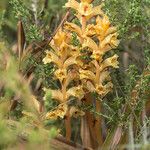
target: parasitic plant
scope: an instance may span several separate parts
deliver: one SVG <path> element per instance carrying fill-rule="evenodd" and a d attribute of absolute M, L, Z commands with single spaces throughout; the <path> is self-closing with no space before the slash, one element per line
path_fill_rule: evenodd
<path fill-rule="evenodd" d="M 88 94 L 96 93 L 95 103 L 91 98 L 90 103 L 91 105 L 95 105 L 96 112 L 101 113 L 101 101 L 106 94 L 112 90 L 113 86 L 110 75 L 110 67 L 114 68 L 118 68 L 118 57 L 116 54 L 110 57 L 106 58 L 109 51 L 117 47 L 119 43 L 117 29 L 116 27 L 112 26 L 107 15 L 103 12 L 102 8 L 103 4 L 95 7 L 92 3 L 92 0 L 80 0 L 80 2 L 75 0 L 69 0 L 65 5 L 65 7 L 74 9 L 76 18 L 78 21 L 78 23 L 69 22 L 65 22 L 63 28 L 59 30 L 50 43 L 51 49 L 46 52 L 46 56 L 43 60 L 44 64 L 53 63 L 55 68 L 54 75 L 54 79 L 58 81 L 60 85 L 58 89 L 51 89 L 52 97 L 53 99 L 58 101 L 59 103 L 58 107 L 51 111 L 46 114 L 46 118 L 49 119 L 65 118 L 66 132 L 66 138 L 70 140 L 71 134 L 71 126 L 70 124 L 72 116 L 82 116 L 85 114 L 83 110 L 79 109 L 83 102 L 82 100 L 86 97 L 90 98 Z M 92 126 L 93 134 L 98 144 L 102 144 L 101 122 L 100 116 L 96 116 L 92 115 L 94 123 Z M 77 101 L 75 106 L 70 104 L 72 98 L 76 99 Z M 74 37 L 78 44 L 73 43 Z"/>

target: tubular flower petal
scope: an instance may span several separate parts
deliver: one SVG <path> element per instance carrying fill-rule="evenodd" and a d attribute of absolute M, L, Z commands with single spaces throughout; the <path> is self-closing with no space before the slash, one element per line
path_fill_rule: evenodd
<path fill-rule="evenodd" d="M 101 60 L 103 55 L 105 51 L 103 51 L 103 50 L 100 46 L 99 48 L 95 41 L 90 38 L 86 38 L 84 41 L 83 45 L 83 49 L 85 47 L 90 47 L 88 48 L 92 49 L 93 53 L 91 57 L 92 58 L 94 58 L 96 60 Z"/>
<path fill-rule="evenodd" d="M 55 75 L 60 81 L 61 83 L 67 76 L 67 70 L 65 69 L 58 69 L 55 71 Z"/>
<path fill-rule="evenodd" d="M 67 68 L 72 65 L 77 64 L 76 59 L 75 57 L 69 57 L 69 58 L 65 60 L 63 67 L 66 68 Z"/>
<path fill-rule="evenodd" d="M 104 96 L 109 92 L 112 90 L 113 84 L 110 82 L 107 83 L 107 84 L 103 86 L 104 85 L 100 84 L 98 85 L 97 83 L 96 87 L 96 91 L 99 95 Z"/>
<path fill-rule="evenodd" d="M 87 37 L 88 36 L 94 36 L 96 34 L 95 25 L 91 24 L 89 24 L 89 26 L 88 24 L 85 32 Z"/>
<path fill-rule="evenodd" d="M 102 70 L 107 67 L 112 66 L 114 68 L 119 68 L 118 64 L 119 66 L 119 64 L 118 60 L 117 60 L 119 56 L 115 54 L 115 55 L 109 58 L 108 58 L 103 62 L 101 66 L 102 68 L 101 67 Z"/>
<path fill-rule="evenodd" d="M 95 91 L 95 88 L 92 82 L 91 81 L 87 81 L 86 85 L 86 89 L 87 87 L 88 91 L 93 92 Z"/>
<path fill-rule="evenodd" d="M 92 2 L 90 0 L 86 1 L 87 0 L 81 1 L 79 4 L 77 1 L 73 0 L 69 0 L 68 3 L 66 3 L 65 7 L 69 7 L 75 9 L 77 11 L 77 15 L 76 15 L 79 19 L 80 21 L 83 15 L 84 17 L 85 15 L 86 19 L 89 19 L 94 16 L 99 15 L 103 15 L 103 11 L 101 9 L 102 5 L 101 5 L 94 7 L 93 6 L 93 5 L 88 2 Z"/>
<path fill-rule="evenodd" d="M 46 51 L 46 56 L 43 60 L 44 64 L 51 63 L 52 62 L 59 66 L 60 65 L 59 58 L 57 55 L 50 51 Z"/>
<path fill-rule="evenodd" d="M 80 3 L 80 7 L 77 11 L 79 12 L 76 14 L 76 16 L 80 21 L 81 24 L 82 22 L 82 17 L 84 16 L 86 20 L 88 20 L 97 15 L 99 15 L 103 16 L 104 13 L 103 12 L 101 9 L 102 7 L 102 5 L 100 5 L 95 7 L 94 8 L 92 4 L 89 4 L 85 2 L 86 3 Z"/>
<path fill-rule="evenodd" d="M 112 90 L 113 86 L 114 85 L 110 82 L 108 82 L 105 86 L 108 92 Z"/>
<path fill-rule="evenodd" d="M 59 47 L 63 44 L 65 43 L 69 43 L 71 38 L 71 36 L 67 33 L 63 32 L 61 28 L 56 34 L 53 39 L 54 43 L 57 47 Z"/>
<path fill-rule="evenodd" d="M 70 98 L 68 97 L 73 96 L 79 99 L 79 100 L 83 98 L 85 93 L 84 92 L 82 88 L 82 86 L 76 86 L 78 87 L 73 87 L 68 90 L 67 93 L 67 98 Z"/>
<path fill-rule="evenodd" d="M 112 36 L 110 41 L 110 45 L 112 48 L 116 48 L 119 44 L 120 42 L 117 38 L 118 34 L 113 34 L 113 36 Z"/>
<path fill-rule="evenodd" d="M 111 79 L 110 74 L 110 72 L 108 71 L 102 71 L 99 78 L 99 84 L 103 84 L 104 81 L 109 80 Z"/>
<path fill-rule="evenodd" d="M 95 67 L 96 68 L 100 68 L 100 66 L 98 62 L 99 61 L 94 60 L 91 62 Z M 100 63 L 101 63 L 101 62 L 100 61 Z"/>
<path fill-rule="evenodd" d="M 79 69 L 81 70 L 79 70 L 80 74 L 80 79 L 83 80 L 81 79 L 86 79 L 95 80 L 95 75 L 92 71 L 88 70 Z"/>
<path fill-rule="evenodd" d="M 93 12 L 93 5 L 86 2 L 81 2 L 78 9 L 78 13 L 82 16 L 90 16 Z"/>
<path fill-rule="evenodd" d="M 65 5 L 65 7 L 69 7 L 74 9 L 77 10 L 79 9 L 79 3 L 75 0 L 68 0 L 68 1 Z"/>
<path fill-rule="evenodd" d="M 106 89 L 105 86 L 96 84 L 96 88 L 95 91 L 100 95 L 104 95 L 106 93 Z"/>
<path fill-rule="evenodd" d="M 68 75 L 66 81 L 66 86 L 68 86 L 71 81 L 74 80 L 79 80 L 79 75 L 76 69 L 69 69 L 68 71 Z"/>
<path fill-rule="evenodd" d="M 45 119 L 49 120 L 48 119 L 56 120 L 58 118 L 57 111 L 54 111 L 46 113 Z"/>
<path fill-rule="evenodd" d="M 79 74 L 77 70 L 78 69 L 71 69 L 69 70 L 68 71 L 68 76 L 72 79 L 78 78 L 79 80 Z"/>
<path fill-rule="evenodd" d="M 94 60 L 99 60 L 101 58 L 101 54 L 98 52 L 96 51 L 95 50 L 91 56 L 91 58 L 96 59 Z"/>
<path fill-rule="evenodd" d="M 65 114 L 66 115 L 68 108 L 67 104 L 61 104 L 57 107 L 58 108 L 53 111 L 47 113 L 46 115 L 46 119 L 57 119 L 58 117 L 63 118 L 64 118 Z"/>
<path fill-rule="evenodd" d="M 94 0 L 81 0 L 81 2 L 85 2 L 90 3 Z"/>
<path fill-rule="evenodd" d="M 117 28 L 115 27 L 112 27 L 108 28 L 109 29 L 105 32 L 105 36 L 107 36 L 107 35 L 115 33 L 117 30 Z"/>
<path fill-rule="evenodd" d="M 88 47 L 93 50 L 98 51 L 99 50 L 98 46 L 95 42 L 95 41 L 90 38 L 87 37 L 84 41 L 83 45 L 82 45 L 84 49 L 84 47 Z"/>
<path fill-rule="evenodd" d="M 96 19 L 96 29 L 97 33 L 102 35 L 103 34 L 109 29 L 110 25 L 109 19 L 105 14 L 103 18 L 100 18 L 99 15 Z"/>
<path fill-rule="evenodd" d="M 111 34 L 106 37 L 100 44 L 101 49 L 102 48 L 106 47 L 106 45 L 108 45 L 112 48 L 116 48 L 118 46 L 119 42 L 119 40 L 117 38 L 118 34 L 114 33 L 115 34 Z"/>
<path fill-rule="evenodd" d="M 80 53 L 79 52 L 79 48 L 71 45 L 69 45 L 70 50 L 70 54 L 71 56 L 75 56 L 75 57 L 79 55 Z"/>
<path fill-rule="evenodd" d="M 102 61 L 102 57 L 103 53 L 100 51 L 93 51 L 92 56 L 91 54 L 91 58 L 92 58 L 98 61 Z"/>
<path fill-rule="evenodd" d="M 104 94 L 102 95 L 103 97 L 112 90 L 113 86 L 114 85 L 110 82 L 108 82 L 105 86 L 106 90 Z"/>
<path fill-rule="evenodd" d="M 65 43 L 62 44 L 64 45 L 61 45 L 59 51 L 58 49 L 57 54 L 61 59 L 62 57 L 64 61 L 65 60 L 68 54 L 68 45 Z"/>
<path fill-rule="evenodd" d="M 71 117 L 72 116 L 76 118 L 80 116 L 84 116 L 86 114 L 81 110 L 80 110 L 77 108 L 73 106 L 72 106 L 69 111 Z"/>
<path fill-rule="evenodd" d="M 82 36 L 82 32 L 81 28 L 77 25 L 73 23 L 66 22 L 64 25 L 64 28 L 67 30 L 74 32 L 76 32 L 78 35 L 79 36 L 81 37 Z"/>
<path fill-rule="evenodd" d="M 101 10 L 103 6 L 103 4 L 100 5 L 93 8 L 93 12 L 90 17 L 97 16 L 95 15 L 99 15 L 103 16 L 104 14 L 105 13 Z"/>

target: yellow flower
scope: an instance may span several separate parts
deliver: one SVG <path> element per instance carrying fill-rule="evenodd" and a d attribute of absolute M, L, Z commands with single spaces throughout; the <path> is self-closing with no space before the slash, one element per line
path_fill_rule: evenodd
<path fill-rule="evenodd" d="M 67 92 L 67 98 L 70 98 L 68 97 L 73 96 L 79 99 L 79 100 L 83 98 L 85 93 L 84 92 L 82 86 L 78 85 L 80 86 L 70 88 Z"/>
<path fill-rule="evenodd" d="M 86 87 L 89 92 L 94 92 L 95 90 L 95 88 L 92 82 L 91 81 L 87 81 L 86 83 Z"/>
<path fill-rule="evenodd" d="M 98 84 L 96 84 L 94 85 L 91 81 L 87 81 L 86 86 L 87 89 L 91 92 L 97 92 L 99 95 L 104 96 L 109 92 L 112 90 L 113 84 L 110 82 L 106 83 L 108 84 L 102 85 L 102 83 Z"/>
<path fill-rule="evenodd" d="M 113 84 L 110 82 L 108 82 L 105 86 L 107 90 L 107 92 L 111 91 L 113 87 Z"/>
<path fill-rule="evenodd" d="M 102 85 L 100 85 L 96 84 L 96 89 L 95 89 L 98 94 L 101 95 L 105 94 L 106 90 L 104 86 Z"/>
<path fill-rule="evenodd" d="M 66 81 L 66 86 L 68 86 L 71 81 L 74 80 L 79 80 L 79 75 L 78 71 L 74 68 L 72 68 L 68 70 L 68 75 Z"/>
<path fill-rule="evenodd" d="M 64 24 L 64 27 L 65 29 L 70 31 L 78 33 L 76 34 L 81 37 L 82 35 L 82 31 L 80 27 L 80 26 L 77 25 L 73 23 L 67 22 Z"/>
<path fill-rule="evenodd" d="M 102 52 L 100 51 L 93 51 L 92 56 L 91 54 L 91 58 L 95 59 L 96 60 L 101 62 L 102 60 Z"/>
<path fill-rule="evenodd" d="M 95 79 L 95 75 L 92 71 L 88 70 L 79 69 L 81 70 L 79 70 L 80 74 L 80 78 L 81 80 L 84 79 L 89 79 L 94 81 Z"/>
<path fill-rule="evenodd" d="M 72 116 L 76 118 L 80 116 L 84 116 L 86 114 L 81 110 L 80 110 L 77 108 L 73 106 L 72 106 L 69 111 L 71 117 Z"/>
<path fill-rule="evenodd" d="M 63 118 L 64 118 L 65 114 L 66 115 L 68 108 L 67 104 L 60 104 L 55 110 L 47 113 L 45 119 L 57 119 L 58 117 Z"/>
<path fill-rule="evenodd" d="M 90 3 L 94 0 L 81 0 L 81 2 L 85 2 Z"/>
<path fill-rule="evenodd" d="M 102 94 L 103 97 L 112 90 L 113 86 L 114 85 L 110 82 L 108 82 L 105 86 L 106 91 L 104 92 L 106 93 Z"/>
<path fill-rule="evenodd" d="M 55 71 L 55 75 L 62 83 L 63 79 L 65 79 L 67 76 L 67 70 L 65 69 L 58 69 Z"/>
<path fill-rule="evenodd" d="M 52 62 L 59 66 L 61 65 L 60 60 L 59 62 L 59 57 L 55 54 L 53 53 L 55 52 L 50 51 L 46 51 L 46 55 L 44 59 L 43 60 L 44 64 L 51 63 Z"/>
<path fill-rule="evenodd" d="M 107 80 L 107 81 L 111 80 L 110 73 L 109 71 L 102 71 L 100 74 L 99 80 L 99 84 L 103 84 L 103 82 Z"/>
<path fill-rule="evenodd" d="M 77 64 L 75 55 L 74 57 L 72 56 L 68 58 L 67 58 L 64 63 L 63 66 L 65 68 L 67 68 L 72 65 Z"/>
<path fill-rule="evenodd" d="M 66 33 L 61 30 L 63 29 L 60 29 L 56 34 L 53 39 L 54 40 L 54 44 L 58 47 L 59 47 L 63 44 L 66 45 L 63 43 L 69 43 L 70 42 L 70 38 L 71 38 L 69 33 Z"/>
<path fill-rule="evenodd" d="M 113 34 L 110 40 L 110 45 L 112 48 L 116 48 L 119 44 L 121 42 L 117 39 L 118 35 L 117 33 L 115 34 Z"/>
<path fill-rule="evenodd" d="M 78 10 L 79 6 L 79 3 L 75 0 L 68 0 L 68 1 L 65 5 L 65 7 L 69 7 L 74 9 L 77 10 Z"/>
<path fill-rule="evenodd" d="M 116 33 L 113 34 L 111 34 L 106 37 L 105 38 L 104 40 L 100 42 L 100 48 L 103 48 L 107 46 L 108 45 L 112 48 L 110 49 L 115 48 L 119 45 L 119 40 L 117 38 L 118 34 Z"/>
<path fill-rule="evenodd" d="M 82 47 L 84 47 L 82 48 L 89 47 L 93 52 L 93 50 L 98 51 L 99 49 L 99 48 L 95 41 L 88 37 L 87 36 L 84 40 Z"/>
<path fill-rule="evenodd" d="M 96 19 L 96 23 L 97 27 L 96 25 L 97 33 L 102 35 L 103 34 L 109 29 L 110 25 L 109 19 L 108 16 L 104 15 L 103 18 L 100 18 L 99 15 Z"/>
<path fill-rule="evenodd" d="M 92 49 L 93 52 L 91 56 L 91 58 L 93 58 L 98 61 L 102 61 L 102 57 L 105 53 L 105 52 L 100 46 L 99 48 L 95 41 L 88 37 L 84 40 L 83 47 L 84 48 L 85 47 L 89 47 L 91 51 Z"/>
<path fill-rule="evenodd" d="M 96 20 L 96 25 L 92 28 L 95 28 L 95 31 L 97 35 L 100 42 L 102 42 L 107 36 L 107 42 L 108 40 L 108 36 L 109 38 L 111 34 L 111 37 L 115 35 L 115 40 L 117 40 L 117 38 L 118 34 L 116 34 L 117 28 L 112 26 L 111 25 L 109 21 L 108 15 L 107 17 L 106 15 L 102 18 L 101 18 L 98 16 Z M 115 45 L 118 46 L 118 44 Z"/>
<path fill-rule="evenodd" d="M 96 90 L 95 88 L 96 91 L 99 95 L 104 96 L 109 92 L 112 90 L 113 84 L 110 82 L 107 83 L 107 84 L 103 86 L 102 84 L 98 84 L 100 85 L 96 84 Z"/>
<path fill-rule="evenodd" d="M 86 28 L 86 32 L 85 30 L 86 36 L 94 36 L 96 34 L 95 25 L 93 24 L 88 24 Z"/>
<path fill-rule="evenodd" d="M 81 22 L 82 15 L 83 16 L 87 18 L 85 19 L 89 19 L 94 16 L 99 15 L 103 15 L 103 11 L 101 9 L 102 5 L 101 5 L 94 7 L 93 6 L 93 5 L 89 3 L 91 1 L 85 1 L 87 0 L 82 1 L 79 3 L 75 0 L 70 0 L 66 3 L 65 7 L 70 7 L 76 10 L 77 12 L 77 16 Z"/>
<path fill-rule="evenodd" d="M 45 119 L 49 120 L 48 119 L 56 120 L 58 118 L 57 111 L 51 111 L 53 112 L 48 112 L 46 115 Z"/>
<path fill-rule="evenodd" d="M 79 48 L 71 45 L 70 47 L 69 45 L 70 51 L 69 55 L 72 56 L 74 56 L 76 58 L 80 55 Z"/>
<path fill-rule="evenodd" d="M 84 34 L 82 31 L 81 27 L 73 23 L 67 22 L 64 24 L 64 28 L 69 31 L 77 33 L 77 34 L 81 39 L 81 37 L 84 38 L 88 36 L 94 36 L 96 34 L 95 25 L 91 24 L 88 24 L 86 28 Z"/>
<path fill-rule="evenodd" d="M 90 16 L 93 12 L 93 5 L 86 2 L 81 2 L 78 9 L 78 13 L 83 16 Z"/>
<path fill-rule="evenodd" d="M 118 60 L 117 60 L 119 56 L 115 54 L 114 56 L 110 57 L 105 60 L 104 61 L 102 64 L 101 68 L 102 66 L 101 70 L 102 68 L 102 70 L 107 67 L 112 66 L 114 68 L 119 68 L 118 64 L 119 66 L 119 64 Z"/>

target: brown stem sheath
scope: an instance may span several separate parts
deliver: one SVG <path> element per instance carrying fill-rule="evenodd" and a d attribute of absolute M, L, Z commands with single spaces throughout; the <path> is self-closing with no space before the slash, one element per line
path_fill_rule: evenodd
<path fill-rule="evenodd" d="M 71 118 L 69 114 L 69 109 L 66 115 L 65 121 L 66 135 L 66 140 L 69 141 L 70 141 L 71 137 Z"/>

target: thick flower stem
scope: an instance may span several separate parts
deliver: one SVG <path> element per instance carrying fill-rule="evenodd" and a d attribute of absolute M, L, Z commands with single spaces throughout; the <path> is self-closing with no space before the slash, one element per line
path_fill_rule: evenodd
<path fill-rule="evenodd" d="M 86 29 L 86 17 L 84 16 L 82 16 L 82 23 L 81 21 L 82 27 L 82 33 L 83 35 Z M 84 40 L 84 38 L 81 38 L 81 44 Z"/>
<path fill-rule="evenodd" d="M 86 27 L 86 20 L 85 16 L 82 16 L 82 31 L 84 34 Z"/>
<path fill-rule="evenodd" d="M 94 128 L 95 130 L 97 142 L 98 142 L 99 146 L 101 146 L 103 142 L 102 131 L 102 120 L 101 116 L 98 115 L 94 118 L 96 119 L 95 122 Z M 96 101 L 96 112 L 99 113 L 101 112 L 101 102 L 100 101 Z"/>
<path fill-rule="evenodd" d="M 82 118 L 81 125 L 81 136 L 82 142 L 85 147 L 88 147 L 90 144 L 93 149 L 94 149 L 98 147 L 97 142 L 95 139 L 96 135 L 95 137 L 95 132 L 93 127 L 94 117 L 89 111 L 87 111 L 85 112 L 85 116 L 86 117 Z M 92 97 L 90 93 L 87 93 L 85 96 L 85 104 L 87 105 L 91 105 L 92 101 Z"/>
<path fill-rule="evenodd" d="M 71 118 L 69 114 L 69 110 L 66 115 L 65 121 L 66 135 L 66 140 L 70 141 L 71 137 Z"/>
<path fill-rule="evenodd" d="M 81 135 L 82 143 L 84 147 L 92 147 L 90 131 L 90 126 L 89 128 L 90 124 L 88 122 L 89 116 L 90 115 L 86 113 L 85 116 L 84 115 L 81 119 Z"/>
<path fill-rule="evenodd" d="M 94 129 L 96 134 L 96 138 L 99 145 L 102 145 L 103 141 L 102 134 L 102 120 L 101 116 L 98 116 L 98 114 L 95 118 L 95 122 Z M 98 65 L 96 65 L 96 76 L 95 83 L 98 84 L 99 84 L 100 70 L 100 66 Z M 101 113 L 102 109 L 101 111 L 101 101 L 97 100 L 96 101 L 96 111 L 97 113 Z"/>

